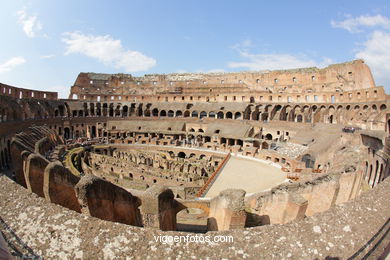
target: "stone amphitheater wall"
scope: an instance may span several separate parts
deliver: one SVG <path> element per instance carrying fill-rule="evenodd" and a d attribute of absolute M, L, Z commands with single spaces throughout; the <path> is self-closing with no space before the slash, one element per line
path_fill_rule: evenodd
<path fill-rule="evenodd" d="M 199 208 L 207 212 L 209 219 L 208 230 L 226 230 L 266 224 L 282 224 L 326 211 L 331 207 L 355 198 L 364 190 L 374 187 L 388 176 L 390 171 L 387 155 L 390 145 L 384 135 L 390 132 L 390 122 L 388 98 L 382 87 L 376 87 L 368 67 L 359 61 L 339 67 L 331 67 L 326 70 L 311 69 L 300 71 L 211 75 L 149 75 L 142 78 L 127 76 L 109 76 L 107 87 L 117 86 L 117 90 L 109 92 L 105 88 L 105 79 L 95 86 L 90 74 L 80 75 L 70 93 L 76 94 L 80 100 L 58 100 L 56 93 L 25 90 L 0 84 L 0 169 L 12 169 L 18 183 L 47 200 L 90 216 L 131 225 L 158 228 L 162 230 L 176 230 L 176 212 L 189 207 Z M 192 131 L 203 138 L 205 147 L 219 151 L 236 153 L 271 161 L 294 172 L 313 171 L 305 167 L 301 157 L 291 158 L 261 147 L 271 145 L 273 141 L 289 141 L 299 130 L 286 130 L 284 122 L 308 127 L 317 123 L 359 126 L 364 129 L 377 131 L 360 132 L 354 135 L 365 147 L 360 163 L 351 169 L 341 169 L 337 172 L 324 172 L 312 180 L 280 185 L 269 191 L 244 196 L 243 192 L 227 191 L 210 200 L 194 201 L 176 199 L 172 190 L 161 186 L 154 186 L 144 192 L 134 194 L 108 181 L 93 176 L 83 154 L 75 153 L 68 170 L 59 160 L 51 163 L 46 157 L 57 145 L 65 143 L 63 139 L 105 137 L 109 142 L 120 145 L 130 141 L 134 143 L 141 141 L 148 145 L 178 145 L 176 137 L 188 136 Z M 248 123 L 253 129 L 253 134 L 262 141 L 257 147 L 240 135 L 220 135 L 217 144 L 206 140 L 218 135 L 207 133 L 207 127 L 216 120 L 226 128 L 245 128 Z M 134 128 L 136 123 L 143 128 L 155 120 L 165 121 L 172 125 L 176 122 L 183 122 L 183 128 L 174 133 L 167 129 L 151 129 L 143 131 Z M 315 170 L 332 158 L 310 150 L 311 155 L 316 155 Z M 50 129 L 33 128 L 23 135 L 27 128 L 34 125 L 48 125 Z M 338 153 L 340 147 L 335 146 L 326 150 L 323 154 Z M 99 93 L 95 91 L 98 84 L 104 84 Z M 128 93 L 133 86 L 136 92 Z M 206 152 L 193 152 L 197 155 Z M 199 134 L 201 128 L 205 133 Z M 89 84 L 87 89 L 82 85 Z"/>
<path fill-rule="evenodd" d="M 79 212 L 106 220 L 139 226 L 143 225 L 161 228 L 163 230 L 175 230 L 175 214 L 180 211 L 187 202 L 183 200 L 175 200 L 171 191 L 160 186 L 154 186 L 138 196 L 134 196 L 129 192 L 109 182 L 88 174 L 80 179 L 72 174 L 58 162 L 50 163 L 41 155 L 32 153 L 27 157 L 25 177 L 28 189 L 54 203 L 62 205 Z M 325 211 L 331 207 L 354 198 L 361 193 L 363 173 L 360 169 L 354 172 L 339 174 L 328 174 L 311 181 L 292 184 L 283 184 L 269 191 L 250 195 L 242 204 L 243 197 L 223 194 L 211 200 L 209 212 L 209 230 L 222 230 L 243 227 L 246 221 L 247 225 L 281 224 Z M 243 208 L 249 213 L 244 217 L 242 212 Z M 238 201 L 226 199 L 226 197 L 236 198 Z M 200 203 L 197 207 L 204 208 L 205 204 Z M 191 207 L 196 207 L 196 203 L 192 202 Z M 80 150 L 78 155 L 82 156 L 83 150 Z M 221 216 L 221 209 L 226 209 Z M 163 218 L 160 213 L 164 211 Z"/>
<path fill-rule="evenodd" d="M 183 74 L 149 75 L 142 77 L 134 77 L 130 75 L 122 74 L 108 75 L 110 74 L 80 73 L 71 89 L 70 98 L 74 97 L 89 100 L 125 100 L 164 101 L 175 101 L 179 100 L 188 101 L 196 100 L 201 101 L 215 101 L 219 102 L 230 101 L 250 101 L 256 98 L 250 94 L 241 97 L 241 93 L 278 93 L 271 99 L 280 102 L 278 94 L 303 92 L 335 92 L 352 91 L 358 89 L 368 89 L 375 86 L 370 70 L 361 59 L 347 63 L 332 65 L 323 69 L 313 68 L 277 71 L 201 74 Z M 262 102 L 270 97 L 266 96 Z M 222 93 L 227 95 L 217 95 Z M 315 95 L 310 95 L 313 99 Z M 322 95 L 317 97 L 323 98 Z"/>

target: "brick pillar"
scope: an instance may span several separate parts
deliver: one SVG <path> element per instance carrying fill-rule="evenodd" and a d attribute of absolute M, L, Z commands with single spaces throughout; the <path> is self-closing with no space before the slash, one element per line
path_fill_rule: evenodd
<path fill-rule="evenodd" d="M 245 191 L 236 189 L 228 189 L 223 191 L 217 196 L 212 199 L 210 205 L 210 212 L 208 220 L 208 231 L 215 231 L 237 229 L 243 229 L 245 226 L 246 218 L 246 214 L 244 204 Z"/>
<path fill-rule="evenodd" d="M 153 186 L 144 192 L 146 193 L 142 197 L 141 211 L 143 226 L 146 227 L 158 228 L 164 231 L 172 230 L 176 230 L 176 219 L 177 207 L 172 190 L 165 187 L 157 186 Z"/>

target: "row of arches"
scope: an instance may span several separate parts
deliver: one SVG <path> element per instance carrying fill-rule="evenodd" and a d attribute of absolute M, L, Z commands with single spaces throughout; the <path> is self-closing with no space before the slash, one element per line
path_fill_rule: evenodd
<path fill-rule="evenodd" d="M 129 105 L 98 103 L 90 103 L 90 110 L 86 104 L 84 110 L 73 110 L 72 114 L 76 117 L 91 116 L 127 117 L 131 116 L 146 117 L 172 118 L 176 117 L 225 119 L 265 121 L 265 122 L 273 120 L 308 123 L 328 123 L 332 124 L 355 123 L 381 123 L 380 127 L 385 126 L 383 118 L 387 110 L 387 105 L 383 103 L 365 104 L 351 104 L 335 105 L 331 104 L 297 105 L 288 105 L 272 104 L 260 105 L 250 104 L 242 111 L 233 111 L 213 110 L 209 111 L 203 110 L 181 110 L 152 108 L 152 104 L 133 103 Z"/>
<path fill-rule="evenodd" d="M 364 180 L 365 179 L 371 188 L 375 187 L 378 183 L 382 182 L 385 178 L 385 174 L 384 167 L 383 163 L 379 163 L 379 161 L 375 159 L 375 163 L 368 163 L 368 161 L 365 162 Z"/>
<path fill-rule="evenodd" d="M 142 117 L 177 117 L 206 118 L 267 121 L 276 120 L 309 123 L 316 123 L 318 122 L 336 124 L 351 123 L 380 123 L 380 127 L 386 128 L 385 120 L 382 119 L 387 110 L 387 105 L 383 103 L 351 104 L 309 104 L 305 105 L 279 104 L 249 104 L 241 111 L 217 110 L 177 109 L 160 109 L 154 106 L 150 103 L 132 103 L 124 105 L 120 103 L 88 103 L 84 102 L 81 109 L 74 109 L 74 106 L 81 103 L 75 100 L 75 103 L 55 101 L 20 100 L 19 103 L 14 100 L 0 96 L 0 99 L 4 99 L 4 102 L 0 102 L 0 122 L 17 120 L 38 119 L 47 119 L 53 117 L 86 117 L 90 116 L 123 117 L 135 116 Z M 192 104 L 188 104 L 186 108 L 191 108 Z"/>

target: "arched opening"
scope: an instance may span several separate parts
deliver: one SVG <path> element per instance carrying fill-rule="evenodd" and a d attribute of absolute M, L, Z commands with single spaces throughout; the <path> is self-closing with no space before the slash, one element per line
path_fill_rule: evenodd
<path fill-rule="evenodd" d="M 152 111 L 153 118 L 154 117 L 158 117 L 159 112 L 157 108 L 154 108 Z"/>
<path fill-rule="evenodd" d="M 383 181 L 384 179 L 383 164 L 382 162 L 380 165 L 380 171 L 379 182 Z"/>
<path fill-rule="evenodd" d="M 96 137 L 96 126 L 92 126 L 91 129 L 91 137 L 94 138 Z"/>
<path fill-rule="evenodd" d="M 128 106 L 124 105 L 126 106 L 123 106 L 123 111 L 122 109 L 123 113 L 122 111 L 122 117 L 127 117 L 128 115 Z"/>
<path fill-rule="evenodd" d="M 98 116 L 102 116 L 101 108 L 101 104 L 99 103 L 98 102 L 96 109 L 96 115 Z"/>
<path fill-rule="evenodd" d="M 223 119 L 224 117 L 224 113 L 221 111 L 217 113 L 217 118 L 219 119 Z"/>
<path fill-rule="evenodd" d="M 387 124 L 387 130 L 390 134 L 390 119 L 388 119 Z"/>
<path fill-rule="evenodd" d="M 160 117 L 166 117 L 167 115 L 165 110 L 161 110 L 160 113 Z"/>
<path fill-rule="evenodd" d="M 151 113 L 149 109 L 148 109 L 144 111 L 144 116 L 146 117 L 150 117 L 151 115 Z"/>
<path fill-rule="evenodd" d="M 186 110 L 184 113 L 184 117 L 190 117 L 190 111 Z"/>
<path fill-rule="evenodd" d="M 176 117 L 182 117 L 183 114 L 182 111 L 178 110 L 177 112 L 176 110 Z"/>
<path fill-rule="evenodd" d="M 235 119 L 242 119 L 242 114 L 240 112 L 236 112 L 234 118 Z"/>
<path fill-rule="evenodd" d="M 379 172 L 379 164 L 378 160 L 376 160 L 375 165 L 375 173 L 372 183 L 372 187 L 374 187 L 379 181 L 378 177 L 380 176 L 378 176 Z"/>
<path fill-rule="evenodd" d="M 198 117 L 198 112 L 197 111 L 193 111 L 191 115 L 191 117 Z"/>
<path fill-rule="evenodd" d="M 201 118 L 207 117 L 207 113 L 204 111 L 203 110 L 200 114 L 200 118 L 203 119 Z"/>
<path fill-rule="evenodd" d="M 90 110 L 91 116 L 95 116 L 95 107 L 94 103 L 90 103 Z"/>
<path fill-rule="evenodd" d="M 70 133 L 70 129 L 67 127 L 65 127 L 64 130 L 64 138 L 66 139 L 70 139 L 71 137 Z"/>
<path fill-rule="evenodd" d="M 366 179 L 368 170 L 368 163 L 366 160 L 365 164 L 365 168 L 364 175 L 363 179 Z"/>
<path fill-rule="evenodd" d="M 227 112 L 226 115 L 227 120 L 228 119 L 232 119 L 233 115 L 232 112 Z"/>
<path fill-rule="evenodd" d="M 177 157 L 181 158 L 185 158 L 186 156 L 187 155 L 183 152 L 179 152 L 177 156 Z"/>
<path fill-rule="evenodd" d="M 267 135 L 266 133 L 265 139 L 268 140 L 272 140 L 272 134 L 268 133 Z"/>
<path fill-rule="evenodd" d="M 303 116 L 302 115 L 298 115 L 297 118 L 297 122 L 303 122 Z"/>
<path fill-rule="evenodd" d="M 168 117 L 174 117 L 174 111 L 170 110 L 168 112 Z"/>
<path fill-rule="evenodd" d="M 315 161 L 313 157 L 309 154 L 305 154 L 302 158 L 302 162 L 305 162 L 305 167 L 308 168 L 313 168 L 314 166 Z"/>
<path fill-rule="evenodd" d="M 255 103 L 255 98 L 251 96 L 250 99 L 250 103 Z"/>
<path fill-rule="evenodd" d="M 110 104 L 109 111 L 109 116 L 112 117 L 114 116 L 114 113 L 113 104 Z"/>

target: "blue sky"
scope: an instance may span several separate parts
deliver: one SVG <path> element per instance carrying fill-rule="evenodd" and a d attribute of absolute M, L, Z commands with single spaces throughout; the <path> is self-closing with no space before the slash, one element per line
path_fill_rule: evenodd
<path fill-rule="evenodd" d="M 0 82 L 14 86 L 59 92 L 61 97 L 67 97 L 70 88 L 79 72 L 130 73 L 136 76 L 155 73 L 232 71 L 278 69 L 314 66 L 323 67 L 329 64 L 361 58 L 365 59 L 372 69 L 377 85 L 384 85 L 390 93 L 390 3 L 386 1 L 265 1 L 179 0 L 154 1 L 146 0 L 129 1 L 122 0 L 108 1 L 86 0 L 80 1 L 28 0 L 3 1 L 0 5 L 0 30 L 2 34 L 0 45 Z"/>

